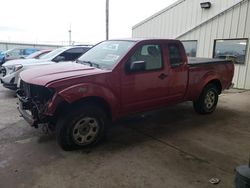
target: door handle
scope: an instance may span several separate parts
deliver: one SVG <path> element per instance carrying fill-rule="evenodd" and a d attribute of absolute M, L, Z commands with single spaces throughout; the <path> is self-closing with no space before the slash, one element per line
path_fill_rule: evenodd
<path fill-rule="evenodd" d="M 168 75 L 164 73 L 161 74 L 157 77 L 162 80 L 165 79 Z"/>

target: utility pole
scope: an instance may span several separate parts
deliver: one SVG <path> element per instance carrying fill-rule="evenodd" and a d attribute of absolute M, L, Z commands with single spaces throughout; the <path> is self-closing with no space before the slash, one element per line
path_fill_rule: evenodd
<path fill-rule="evenodd" d="M 68 33 L 69 31 L 69 44 L 70 46 L 72 42 L 71 41 L 71 31 L 72 33 L 71 28 L 71 23 L 70 26 Z"/>
<path fill-rule="evenodd" d="M 106 0 L 106 40 L 110 39 L 109 38 L 109 0 Z"/>

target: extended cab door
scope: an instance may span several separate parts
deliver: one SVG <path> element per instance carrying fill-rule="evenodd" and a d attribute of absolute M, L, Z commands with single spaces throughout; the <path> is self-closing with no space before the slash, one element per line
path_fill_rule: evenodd
<path fill-rule="evenodd" d="M 167 58 L 167 66 L 169 67 L 168 76 L 168 94 L 169 100 L 176 102 L 183 100 L 185 96 L 188 85 L 188 72 L 187 59 L 183 45 L 179 42 L 167 42 L 169 43 L 165 46 Z"/>
<path fill-rule="evenodd" d="M 142 44 L 136 47 L 126 63 L 122 72 L 121 81 L 121 101 L 122 113 L 126 113 L 146 110 L 154 107 L 159 106 L 166 102 L 168 97 L 168 73 L 166 64 L 166 60 L 163 54 L 163 44 L 151 43 L 145 43 L 147 44 Z M 133 63 L 137 64 L 137 68 L 133 69 L 131 67 Z"/>

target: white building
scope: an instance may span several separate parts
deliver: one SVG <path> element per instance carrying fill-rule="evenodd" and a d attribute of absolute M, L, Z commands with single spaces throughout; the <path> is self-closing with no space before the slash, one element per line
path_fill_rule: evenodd
<path fill-rule="evenodd" d="M 235 61 L 235 73 L 233 81 L 236 88 L 250 89 L 250 47 L 249 43 L 250 33 L 250 0 L 179 0 L 179 1 L 139 23 L 133 27 L 133 37 L 146 37 L 169 38 L 178 39 L 182 41 L 186 49 L 187 54 L 191 56 L 206 57 L 233 58 Z M 201 3 L 206 3 L 202 4 L 207 8 L 201 7 Z"/>

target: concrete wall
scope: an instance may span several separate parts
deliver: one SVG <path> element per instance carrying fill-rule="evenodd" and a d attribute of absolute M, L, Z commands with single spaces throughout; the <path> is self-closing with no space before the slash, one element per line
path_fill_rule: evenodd
<path fill-rule="evenodd" d="M 210 0 L 212 5 L 211 9 L 206 10 L 200 8 L 200 0 L 182 0 L 169 7 L 133 27 L 133 37 L 151 37 L 172 38 L 176 38 L 182 40 L 198 40 L 197 57 L 213 57 L 214 40 L 219 39 L 224 39 L 247 38 L 249 44 L 250 32 L 250 0 Z M 235 83 L 235 87 L 239 88 L 250 89 L 250 46 L 248 43 L 246 55 L 246 61 L 244 65 L 235 65 L 235 75 L 233 81 Z"/>

